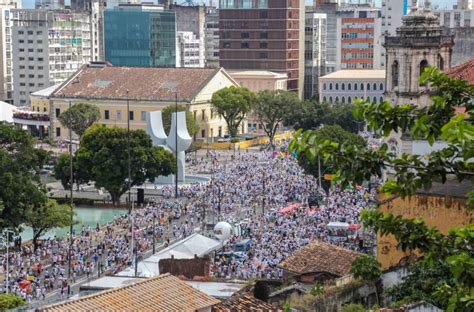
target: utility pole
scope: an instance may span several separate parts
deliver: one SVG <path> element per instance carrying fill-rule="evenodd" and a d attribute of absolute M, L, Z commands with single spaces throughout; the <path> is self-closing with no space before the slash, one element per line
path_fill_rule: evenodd
<path fill-rule="evenodd" d="M 126 90 L 127 100 L 127 138 L 128 166 L 128 212 L 130 216 L 132 211 L 131 206 L 131 149 L 130 128 L 130 111 L 129 90 Z"/>
<path fill-rule="evenodd" d="M 318 178 L 319 186 L 320 190 L 322 186 L 321 179 L 321 169 L 320 156 L 318 156 Z"/>
<path fill-rule="evenodd" d="M 218 185 L 218 221 L 222 220 L 221 219 L 221 188 L 219 183 Z"/>
<path fill-rule="evenodd" d="M 153 240 L 152 253 L 155 254 L 156 244 L 155 226 L 156 218 L 156 214 L 157 213 L 153 212 L 153 230 L 152 228 L 153 234 Z"/>
<path fill-rule="evenodd" d="M 265 200 L 266 184 L 266 179 L 265 170 L 263 173 L 263 192 L 262 196 L 263 194 L 262 201 L 262 215 L 264 215 L 265 207 Z"/>
<path fill-rule="evenodd" d="M 68 261 L 68 279 L 71 280 L 72 259 L 73 237 L 73 204 L 74 206 L 73 199 L 73 161 L 72 138 L 72 129 L 71 120 L 69 120 L 69 144 L 70 168 L 70 221 L 69 238 Z M 69 110 L 72 106 L 71 100 L 69 100 Z"/>

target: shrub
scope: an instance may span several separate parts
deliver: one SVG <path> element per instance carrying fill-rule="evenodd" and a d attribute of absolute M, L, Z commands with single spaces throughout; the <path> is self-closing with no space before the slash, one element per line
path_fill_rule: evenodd
<path fill-rule="evenodd" d="M 19 307 L 25 304 L 23 298 L 13 294 L 0 294 L 0 311 L 2 311 Z"/>

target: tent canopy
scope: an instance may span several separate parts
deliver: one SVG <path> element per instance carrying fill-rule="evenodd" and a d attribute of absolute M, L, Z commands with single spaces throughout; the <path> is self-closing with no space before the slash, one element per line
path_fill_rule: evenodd
<path fill-rule="evenodd" d="M 349 224 L 344 222 L 331 222 L 327 224 L 328 229 L 329 228 L 338 229 L 347 229 L 349 228 Z"/>

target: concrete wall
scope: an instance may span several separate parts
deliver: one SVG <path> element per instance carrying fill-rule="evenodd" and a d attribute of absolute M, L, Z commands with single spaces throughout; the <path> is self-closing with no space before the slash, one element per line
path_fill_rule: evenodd
<path fill-rule="evenodd" d="M 202 277 L 208 277 L 210 274 L 210 258 L 208 257 L 198 258 L 196 257 L 192 259 L 161 259 L 159 262 L 159 270 L 160 274 L 169 273 L 175 276 L 184 276 L 188 279 L 192 279 L 197 276 Z"/>

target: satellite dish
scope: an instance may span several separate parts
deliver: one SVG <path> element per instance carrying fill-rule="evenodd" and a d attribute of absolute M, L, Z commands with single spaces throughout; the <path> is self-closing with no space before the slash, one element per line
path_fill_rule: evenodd
<path fill-rule="evenodd" d="M 230 239 L 230 238 L 232 234 L 232 226 L 227 222 L 220 222 L 216 224 L 214 228 L 214 234 L 219 241 L 224 241 Z"/>

